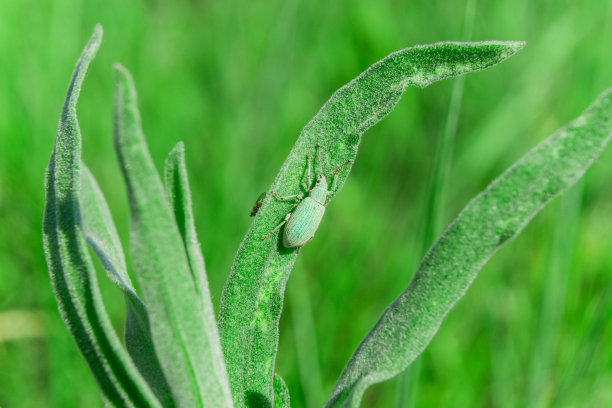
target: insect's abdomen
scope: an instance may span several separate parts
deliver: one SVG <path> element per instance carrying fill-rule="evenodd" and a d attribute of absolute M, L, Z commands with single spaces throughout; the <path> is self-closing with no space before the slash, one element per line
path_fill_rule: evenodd
<path fill-rule="evenodd" d="M 325 207 L 310 197 L 306 197 L 295 209 L 292 213 L 284 229 L 283 244 L 286 248 L 302 247 L 312 239 L 320 223 L 324 213 Z"/>

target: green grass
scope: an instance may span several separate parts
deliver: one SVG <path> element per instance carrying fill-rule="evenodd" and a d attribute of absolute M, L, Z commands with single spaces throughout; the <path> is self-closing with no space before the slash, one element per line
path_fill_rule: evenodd
<path fill-rule="evenodd" d="M 440 220 L 445 201 L 445 190 L 452 163 L 453 149 L 455 142 L 463 95 L 465 78 L 461 77 L 453 80 L 453 86 L 450 93 L 448 107 L 445 118 L 444 124 L 441 129 L 439 141 L 436 146 L 424 195 L 420 229 L 421 239 L 417 250 L 419 254 L 424 254 L 432 243 L 435 236 L 441 232 Z M 421 370 L 421 357 L 418 358 L 401 374 L 397 381 L 397 406 L 409 408 L 415 406 L 418 396 L 418 381 Z M 472 35 L 476 9 L 477 0 L 468 0 L 465 5 L 464 22 L 462 30 L 462 41 L 468 41 Z"/>
<path fill-rule="evenodd" d="M 0 345 L 0 405 L 10 407 L 99 405 L 99 391 L 60 319 L 52 294 L 40 243 L 43 174 L 52 146 L 61 102 L 73 63 L 95 22 L 105 26 L 105 45 L 91 70 L 80 103 L 79 117 L 85 141 L 84 155 L 109 202 L 124 245 L 128 243 L 128 207 L 110 142 L 112 107 L 110 64 L 120 59 L 133 73 L 139 91 L 143 124 L 154 161 L 160 170 L 166 153 L 180 140 L 185 141 L 198 233 L 202 241 L 215 309 L 236 248 L 251 222 L 248 214 L 259 193 L 266 189 L 300 130 L 333 91 L 387 53 L 409 45 L 460 39 L 464 4 L 434 3 L 404 7 L 388 2 L 274 2 L 226 7 L 224 3 L 156 2 L 5 2 L 0 7 L 0 61 L 3 68 L 0 127 L 0 311 L 23 309 L 35 312 L 44 326 L 45 337 L 7 341 Z M 440 133 L 452 84 L 448 82 L 408 91 L 392 115 L 369 132 L 348 183 L 328 211 L 315 240 L 302 250 L 295 274 L 307 274 L 324 392 L 328 393 L 351 352 L 384 309 L 407 284 L 417 260 L 419 213 L 424 201 L 424 169 L 431 167 L 436 137 Z M 606 43 L 612 35 L 611 10 L 606 2 L 594 1 L 557 8 L 551 3 L 522 2 L 478 4 L 473 39 L 525 39 L 529 45 L 513 61 L 467 78 L 442 223 L 448 223 L 471 197 L 537 142 L 581 112 L 610 82 L 612 70 Z M 554 202 L 517 238 L 491 260 L 464 299 L 451 312 L 424 356 L 417 406 L 522 406 L 528 395 L 523 375 L 532 358 L 547 261 L 559 205 Z M 612 399 L 609 389 L 612 350 L 608 344 L 611 269 L 609 162 L 609 151 L 587 174 L 571 260 L 565 310 L 555 332 L 559 342 L 551 358 L 555 363 L 547 380 L 561 406 L 608 405 Z M 281 316 L 278 370 L 291 390 L 293 407 L 305 406 L 292 327 L 294 314 L 287 311 Z M 396 397 L 394 384 L 377 385 L 365 394 L 364 406 L 392 406 Z M 123 320 L 122 294 L 110 285 L 102 287 L 113 323 Z"/>

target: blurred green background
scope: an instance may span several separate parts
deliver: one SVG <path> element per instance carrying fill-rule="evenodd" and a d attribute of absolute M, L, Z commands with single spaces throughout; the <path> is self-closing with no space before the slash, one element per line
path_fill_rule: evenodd
<path fill-rule="evenodd" d="M 300 131 L 331 93 L 390 52 L 412 45 L 463 38 L 465 1 L 277 0 L 266 1 L 108 0 L 1 0 L 0 5 L 0 351 L 0 407 L 101 407 L 98 388 L 57 312 L 41 245 L 44 171 L 52 149 L 60 111 L 73 65 L 97 21 L 104 25 L 104 41 L 84 83 L 78 111 L 83 138 L 83 157 L 102 185 L 127 251 L 129 215 L 125 190 L 112 147 L 112 62 L 119 61 L 132 71 L 137 85 L 144 128 L 153 157 L 161 170 L 165 155 L 179 139 L 185 141 L 197 222 L 216 308 L 235 252 L 250 223 L 249 211 L 259 193 L 266 190 Z M 422 358 L 417 384 L 405 406 L 432 407 L 607 407 L 612 404 L 612 155 L 610 148 L 579 184 L 537 216 L 518 239 L 508 244 L 486 265 L 470 290 L 448 317 Z M 422 229 L 431 215 L 425 204 L 433 158 L 446 121 L 453 81 L 447 80 L 423 89 L 409 89 L 393 113 L 364 135 L 361 152 L 348 183 L 329 208 L 315 240 L 302 250 L 289 284 L 282 318 L 277 370 L 288 383 L 294 407 L 320 407 L 352 352 L 385 308 L 406 287 L 424 250 Z M 466 77 L 455 145 L 435 235 L 493 179 L 538 142 L 581 113 L 612 81 L 612 3 L 603 0 L 565 1 L 514 0 L 476 3 L 471 40 L 527 40 L 527 48 L 503 64 Z M 363 407 L 396 407 L 407 382 L 405 378 L 376 385 L 365 394 Z M 103 288 L 107 308 L 120 332 L 124 313 L 122 296 L 108 283 Z"/>

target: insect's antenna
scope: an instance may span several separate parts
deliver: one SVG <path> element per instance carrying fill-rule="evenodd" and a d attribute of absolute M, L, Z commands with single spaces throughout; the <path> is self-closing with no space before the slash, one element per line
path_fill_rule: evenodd
<path fill-rule="evenodd" d="M 317 157 L 319 168 L 319 175 L 323 174 L 322 173 L 322 168 L 320 156 L 320 144 L 317 144 Z"/>
<path fill-rule="evenodd" d="M 336 169 L 330 173 L 329 174 L 327 177 L 334 176 L 338 174 L 346 165 L 352 162 L 352 159 L 350 159 L 348 160 Z"/>

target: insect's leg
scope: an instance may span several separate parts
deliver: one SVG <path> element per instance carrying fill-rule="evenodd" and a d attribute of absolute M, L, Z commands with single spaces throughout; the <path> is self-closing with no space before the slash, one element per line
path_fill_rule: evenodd
<path fill-rule="evenodd" d="M 308 193 L 312 187 L 311 165 L 311 161 L 312 157 L 311 154 L 307 154 L 307 184 L 304 189 L 305 192 Z"/>
<path fill-rule="evenodd" d="M 275 192 L 273 192 L 273 194 L 278 200 L 283 201 L 289 200 L 291 199 L 295 199 L 299 201 L 302 201 L 303 198 L 299 195 L 293 195 L 289 196 L 281 197 Z"/>
<path fill-rule="evenodd" d="M 333 192 L 335 192 L 337 184 L 338 174 L 337 172 L 334 176 L 332 185 L 331 190 Z"/>
<path fill-rule="evenodd" d="M 288 213 L 284 220 L 279 223 L 274 229 L 267 234 L 263 236 L 262 235 L 262 240 L 264 240 L 271 236 L 273 234 L 278 230 L 288 221 L 291 216 L 291 213 Z"/>
<path fill-rule="evenodd" d="M 333 192 L 335 192 L 337 184 L 337 180 L 340 172 L 344 167 L 345 166 L 351 162 L 352 162 L 352 159 L 349 159 L 349 160 L 340 166 L 329 175 L 328 177 L 332 175 L 334 176 L 332 185 L 331 190 Z"/>

